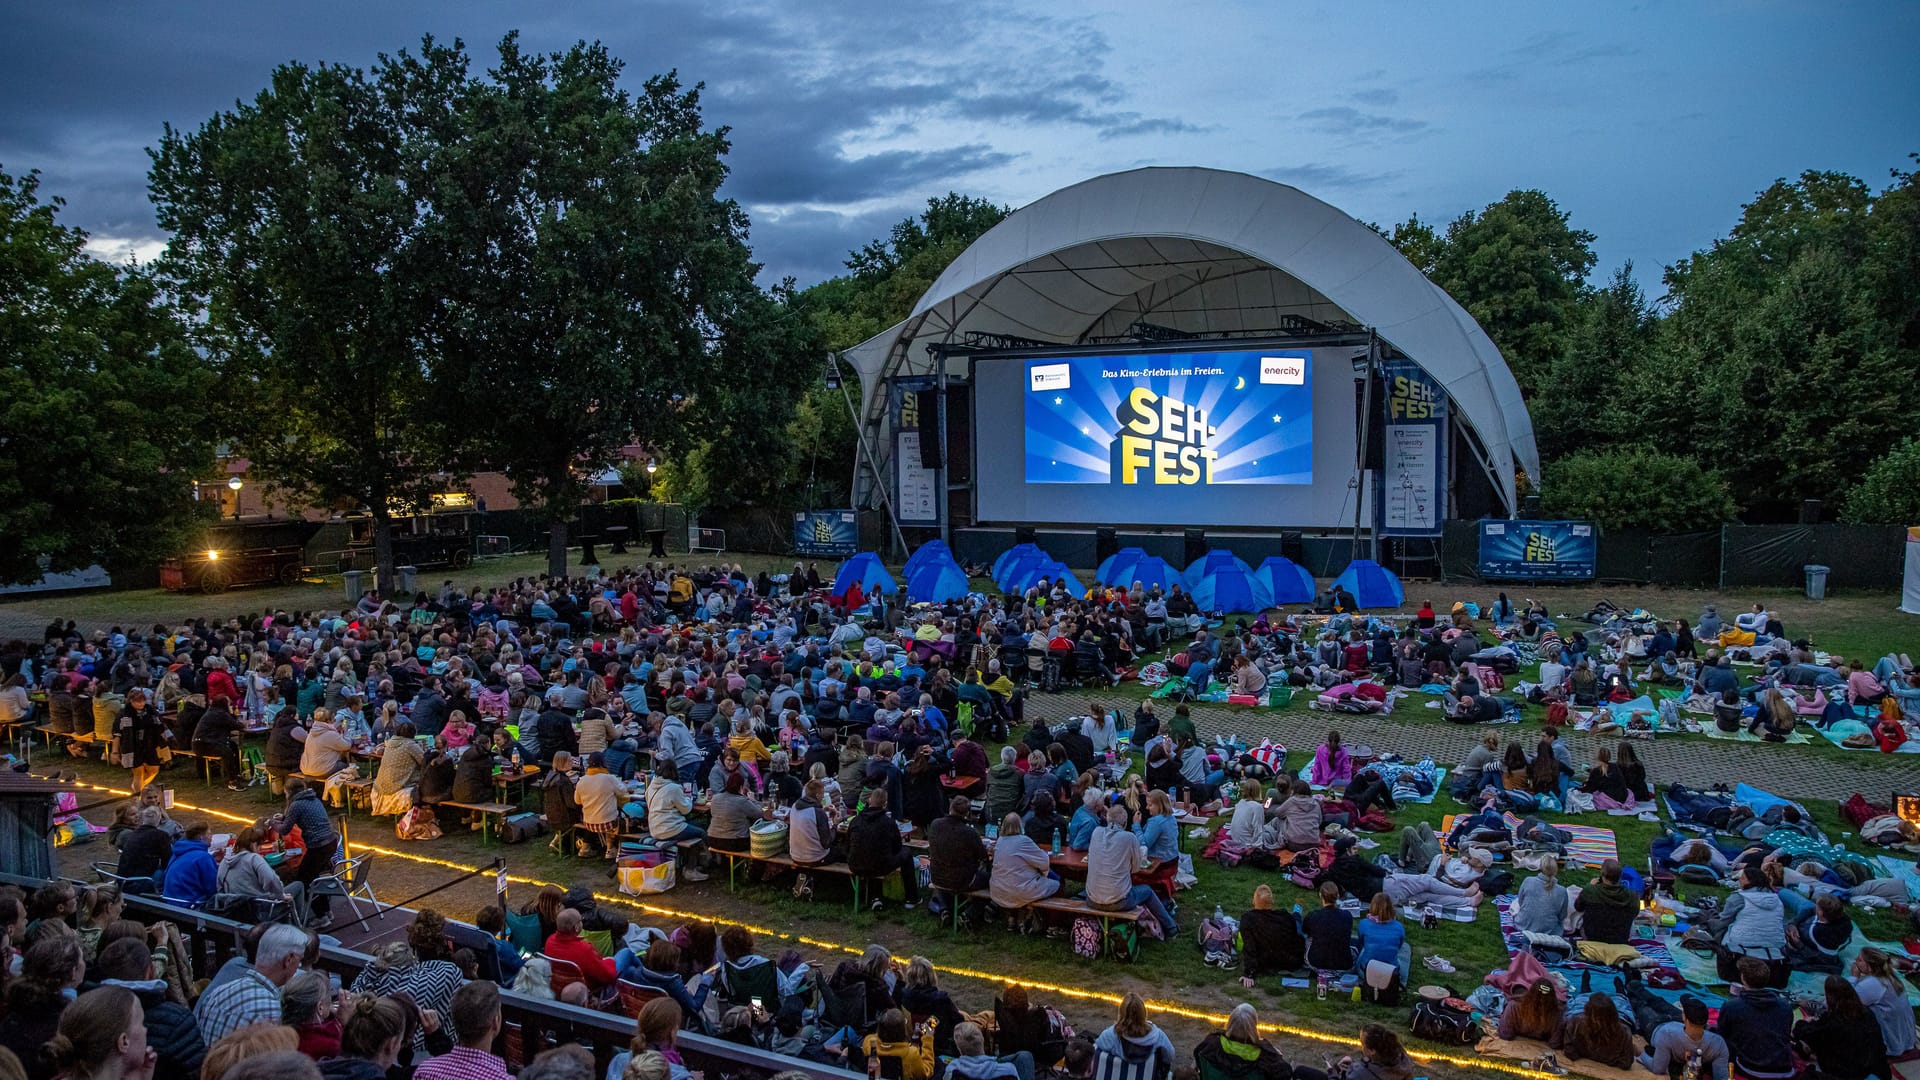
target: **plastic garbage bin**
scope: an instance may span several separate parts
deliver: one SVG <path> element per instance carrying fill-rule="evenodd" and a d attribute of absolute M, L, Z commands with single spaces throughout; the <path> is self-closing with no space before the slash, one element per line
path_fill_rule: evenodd
<path fill-rule="evenodd" d="M 1830 570 L 1829 566 L 1814 564 L 1808 564 L 1803 567 L 1805 575 L 1805 590 L 1807 598 L 1817 600 L 1823 600 L 1825 596 L 1827 576 Z"/>
<path fill-rule="evenodd" d="M 410 596 L 416 592 L 417 567 L 410 565 L 403 565 L 395 568 L 395 582 L 396 592 L 403 595 Z"/>
<path fill-rule="evenodd" d="M 364 580 L 365 572 L 358 570 L 350 570 L 343 573 L 346 603 L 350 605 L 357 604 L 365 592 Z"/>

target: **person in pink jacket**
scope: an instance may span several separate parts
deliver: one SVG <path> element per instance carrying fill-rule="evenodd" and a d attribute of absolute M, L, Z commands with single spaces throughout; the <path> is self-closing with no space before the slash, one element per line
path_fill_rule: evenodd
<path fill-rule="evenodd" d="M 1330 731 L 1324 744 L 1317 748 L 1310 770 L 1310 779 L 1313 786 L 1323 787 L 1333 784 L 1345 784 L 1351 780 L 1353 772 L 1352 760 L 1342 745 L 1338 731 Z"/>

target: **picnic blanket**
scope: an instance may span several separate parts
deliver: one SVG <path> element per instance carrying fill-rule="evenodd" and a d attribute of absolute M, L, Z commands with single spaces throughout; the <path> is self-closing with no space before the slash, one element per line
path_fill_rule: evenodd
<path fill-rule="evenodd" d="M 1554 828 L 1564 831 L 1570 835 L 1565 861 L 1568 865 L 1596 868 L 1609 859 L 1619 858 L 1616 833 L 1609 828 L 1550 821 Z M 1518 830 L 1523 820 L 1510 810 L 1503 814 L 1503 820 L 1510 829 Z"/>
<path fill-rule="evenodd" d="M 1496 896 L 1494 900 L 1502 937 L 1510 955 L 1525 948 L 1525 935 L 1514 927 L 1512 914 L 1518 895 L 1509 893 Z M 1629 943 L 1644 956 L 1653 961 L 1658 969 L 1666 969 L 1677 974 L 1682 974 L 1675 957 L 1663 939 L 1636 939 Z M 1558 964 L 1550 966 L 1564 971 L 1570 968 L 1577 969 L 1588 965 L 1575 961 L 1568 964 Z"/>
<path fill-rule="evenodd" d="M 1769 742 L 1743 728 L 1735 732 L 1730 733 L 1719 730 L 1716 725 L 1702 724 L 1700 733 L 1711 739 L 1757 743 Z M 1806 744 L 1811 741 L 1802 726 L 1797 725 L 1795 730 L 1782 741 L 1786 744 L 1795 745 Z"/>
<path fill-rule="evenodd" d="M 1911 900 L 1920 901 L 1920 866 L 1913 860 L 1890 855 L 1875 856 L 1872 860 L 1886 876 L 1904 882 Z"/>
<path fill-rule="evenodd" d="M 1872 752 L 1881 752 L 1877 742 L 1866 746 L 1848 746 L 1843 743 L 1846 738 L 1859 734 L 1872 734 L 1871 728 L 1861 721 L 1849 719 L 1838 721 L 1826 728 L 1814 727 L 1813 730 L 1834 745 L 1847 750 L 1858 750 Z M 1920 742 L 1910 739 L 1892 752 L 1904 754 L 1920 754 Z"/>
<path fill-rule="evenodd" d="M 1724 985 L 1725 981 L 1719 978 L 1716 962 L 1711 955 L 1684 948 L 1673 948 L 1671 953 L 1682 976 L 1692 985 L 1701 986 Z M 1907 955 L 1903 945 L 1896 942 L 1882 942 L 1868 939 L 1856 925 L 1852 939 L 1840 949 L 1839 956 L 1843 971 L 1848 969 L 1861 950 L 1869 946 L 1876 947 L 1895 956 Z M 1824 996 L 1825 973 L 1795 970 L 1789 974 L 1787 989 L 1789 993 L 1818 999 Z M 1920 1007 L 1920 991 L 1903 981 L 1909 1002 Z"/>

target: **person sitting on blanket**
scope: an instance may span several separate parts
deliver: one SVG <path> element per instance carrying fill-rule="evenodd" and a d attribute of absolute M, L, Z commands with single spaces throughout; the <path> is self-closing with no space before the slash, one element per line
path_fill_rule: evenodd
<path fill-rule="evenodd" d="M 1758 710 L 1747 726 L 1747 731 L 1769 742 L 1785 742 L 1792 734 L 1797 723 L 1797 713 L 1779 687 L 1769 687 L 1762 696 Z"/>
<path fill-rule="evenodd" d="M 1583 938 L 1582 951 L 1584 956 L 1588 944 L 1628 946 L 1633 922 L 1640 908 L 1638 896 L 1621 884 L 1622 866 L 1618 859 L 1609 858 L 1602 864 L 1599 878 L 1582 891 L 1574 903 L 1574 909 L 1582 915 Z"/>
<path fill-rule="evenodd" d="M 1724 1038 L 1708 1029 L 1709 1011 L 1705 1002 L 1689 994 L 1681 998 L 1680 1009 L 1681 1019 L 1667 1022 L 1655 1027 L 1647 1039 L 1647 1049 L 1637 1060 L 1640 1065 L 1656 1075 L 1664 1075 L 1670 1080 L 1682 1080 L 1697 1054 L 1698 1067 L 1693 1074 L 1697 1080 L 1728 1080 L 1729 1049 Z"/>
<path fill-rule="evenodd" d="M 1476 793 L 1488 787 L 1499 787 L 1502 773 L 1498 737 L 1487 733 L 1482 740 L 1462 761 L 1450 779 L 1450 792 L 1456 800 L 1465 802 Z"/>
<path fill-rule="evenodd" d="M 1252 893 L 1252 908 L 1242 915 L 1239 923 L 1242 952 L 1242 986 L 1251 988 L 1254 978 L 1267 974 L 1296 972 L 1306 964 L 1308 943 L 1302 932 L 1298 918 L 1293 911 L 1276 907 L 1271 886 L 1261 883 Z"/>
<path fill-rule="evenodd" d="M 1604 811 L 1636 809 L 1635 793 L 1628 787 L 1623 770 L 1612 761 L 1610 750 L 1603 746 L 1596 749 L 1594 764 L 1590 769 L 1585 782 L 1577 789 L 1593 797 L 1595 808 Z"/>
<path fill-rule="evenodd" d="M 1521 884 L 1510 916 L 1517 931 L 1556 936 L 1564 935 L 1566 920 L 1571 911 L 1568 890 L 1558 883 L 1559 860 L 1550 854 L 1540 858 L 1538 873 Z M 1503 1034 L 1504 1039 L 1514 1037 Z"/>
<path fill-rule="evenodd" d="M 1768 985 L 1770 975 L 1767 963 L 1755 957 L 1741 957 L 1737 964 L 1738 982 L 1720 1013 L 1716 1029 L 1732 1049 L 1734 1063 L 1741 1075 L 1756 1080 L 1781 1080 L 1796 1075 L 1790 1038 L 1795 1009 L 1790 999 Z"/>
<path fill-rule="evenodd" d="M 1447 718 L 1455 723 L 1469 724 L 1497 722 L 1505 716 L 1505 701 L 1494 695 L 1473 693 L 1458 696 L 1447 713 Z"/>
<path fill-rule="evenodd" d="M 1622 1015 L 1616 1000 L 1611 994 L 1598 992 L 1574 997 L 1569 1001 L 1566 1015 L 1548 1044 L 1563 1052 L 1570 1061 L 1588 1060 L 1617 1069 L 1631 1069 L 1635 1051 L 1632 1026 Z"/>
<path fill-rule="evenodd" d="M 1809 921 L 1797 921 L 1787 927 L 1787 961 L 1791 970 L 1841 972 L 1840 952 L 1850 942 L 1855 926 L 1845 911 L 1843 902 L 1834 894 L 1823 894 L 1813 901 L 1813 918 Z"/>
<path fill-rule="evenodd" d="M 1288 797 L 1274 809 L 1274 816 L 1278 818 L 1280 848 L 1295 852 L 1314 850 L 1319 845 L 1323 820 L 1321 803 L 1313 797 L 1310 786 L 1306 782 L 1295 778 L 1287 788 Z"/>
<path fill-rule="evenodd" d="M 1786 930 L 1785 905 L 1760 866 L 1749 864 L 1739 871 L 1739 889 L 1725 900 L 1718 915 L 1709 922 L 1707 929 L 1719 935 L 1718 976 L 1730 982 L 1741 975 L 1740 960 L 1752 959 L 1764 964 L 1767 972 L 1765 985 L 1783 989 L 1789 972 L 1785 962 Z"/>
<path fill-rule="evenodd" d="M 1526 1039 L 1547 1041 L 1558 1031 L 1566 1011 L 1553 982 L 1540 978 L 1518 996 L 1509 1000 L 1499 1016 L 1496 1035 L 1503 1040 Z"/>
<path fill-rule="evenodd" d="M 1574 706 L 1589 707 L 1596 705 L 1599 699 L 1599 680 L 1588 660 L 1582 658 L 1576 662 L 1568 679 L 1569 692 Z"/>
<path fill-rule="evenodd" d="M 1277 821 L 1280 816 L 1277 809 L 1271 810 L 1263 804 L 1264 793 L 1260 781 L 1248 778 L 1240 782 L 1240 801 L 1235 806 L 1228 825 L 1229 838 L 1234 845 L 1246 851 L 1278 850 L 1282 845 L 1281 830 Z M 1318 815 L 1316 810 L 1316 838 Z"/>
<path fill-rule="evenodd" d="M 1316 749 L 1309 775 L 1310 782 L 1315 786 L 1328 786 L 1335 783 L 1345 783 L 1351 780 L 1353 775 L 1353 764 L 1350 756 L 1341 744 L 1340 733 L 1336 730 L 1330 731 L 1325 742 Z"/>

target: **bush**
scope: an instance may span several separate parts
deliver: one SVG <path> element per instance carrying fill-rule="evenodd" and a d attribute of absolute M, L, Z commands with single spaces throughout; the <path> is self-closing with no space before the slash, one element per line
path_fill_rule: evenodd
<path fill-rule="evenodd" d="M 1854 524 L 1890 524 L 1910 526 L 1920 522 L 1920 437 L 1910 437 L 1873 462 L 1847 496 L 1841 517 L 1844 521 Z"/>
<path fill-rule="evenodd" d="M 1572 454 L 1546 465 L 1542 484 L 1543 508 L 1551 517 L 1590 520 L 1605 528 L 1641 528 L 1676 531 L 1714 527 L 1731 521 L 1739 511 L 1727 483 L 1718 471 L 1705 468 L 1693 459 L 1643 450 L 1604 450 Z"/>

